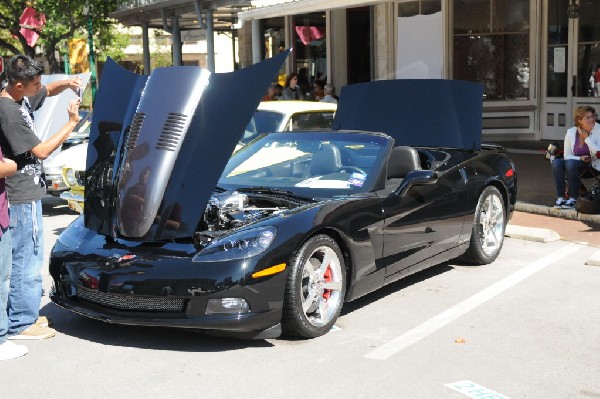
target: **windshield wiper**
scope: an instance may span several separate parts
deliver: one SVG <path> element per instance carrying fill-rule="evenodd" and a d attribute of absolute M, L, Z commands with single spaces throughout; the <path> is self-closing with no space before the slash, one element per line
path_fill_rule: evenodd
<path fill-rule="evenodd" d="M 314 198 L 302 196 L 292 191 L 275 188 L 264 186 L 254 186 L 252 187 L 245 187 L 236 189 L 236 191 L 242 192 L 261 193 L 277 194 L 284 195 L 304 200 L 314 201 Z"/>

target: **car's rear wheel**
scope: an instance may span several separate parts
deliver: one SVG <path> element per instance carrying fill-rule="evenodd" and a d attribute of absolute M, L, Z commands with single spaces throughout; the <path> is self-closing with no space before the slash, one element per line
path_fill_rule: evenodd
<path fill-rule="evenodd" d="M 472 232 L 470 244 L 468 249 L 460 259 L 469 263 L 482 265 L 491 263 L 496 259 L 503 245 L 506 222 L 506 212 L 503 197 L 497 188 L 493 186 L 488 186 L 484 190 L 479 198 L 472 227 Z"/>
<path fill-rule="evenodd" d="M 287 335 L 309 338 L 320 336 L 328 332 L 334 324 L 339 316 L 345 295 L 346 271 L 342 254 L 340 248 L 332 238 L 326 235 L 318 235 L 309 239 L 300 249 L 290 262 L 291 270 L 287 280 L 284 301 L 284 312 L 282 322 L 283 332 Z"/>

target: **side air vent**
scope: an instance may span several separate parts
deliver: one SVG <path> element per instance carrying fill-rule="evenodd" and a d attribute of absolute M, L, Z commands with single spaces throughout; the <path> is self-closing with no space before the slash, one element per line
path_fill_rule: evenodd
<path fill-rule="evenodd" d="M 185 124 L 187 119 L 186 115 L 179 113 L 169 113 L 169 114 L 164 124 L 163 129 L 156 143 L 156 149 L 171 151 L 175 151 L 180 143 Z"/>
<path fill-rule="evenodd" d="M 138 112 L 134 114 L 126 144 L 126 149 L 131 150 L 136 147 L 137 142 L 144 120 L 147 114 L 143 112 Z"/>

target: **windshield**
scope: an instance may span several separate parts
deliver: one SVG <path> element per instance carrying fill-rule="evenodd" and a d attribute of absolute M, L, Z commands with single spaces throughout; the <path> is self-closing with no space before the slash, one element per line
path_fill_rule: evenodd
<path fill-rule="evenodd" d="M 277 112 L 269 111 L 257 110 L 246 127 L 244 135 L 240 141 L 241 143 L 246 144 L 258 136 L 263 133 L 275 132 L 280 130 L 280 126 L 284 118 L 283 114 Z"/>
<path fill-rule="evenodd" d="M 331 197 L 371 191 L 379 175 L 392 141 L 388 136 L 363 133 L 301 132 L 269 134 L 243 148 L 230 159 L 219 181 L 218 186 L 231 190 L 253 187 L 264 187 L 281 190 L 286 190 L 305 197 L 331 198 Z"/>

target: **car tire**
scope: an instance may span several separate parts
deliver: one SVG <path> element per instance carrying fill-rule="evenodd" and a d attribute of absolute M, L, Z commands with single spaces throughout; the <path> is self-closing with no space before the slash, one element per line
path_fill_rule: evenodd
<path fill-rule="evenodd" d="M 493 186 L 488 186 L 484 190 L 479 198 L 472 227 L 472 233 L 468 250 L 458 259 L 471 264 L 482 265 L 491 263 L 496 259 L 502 247 L 507 220 L 504 200 L 499 190 Z"/>
<path fill-rule="evenodd" d="M 284 309 L 282 321 L 283 335 L 307 338 L 314 338 L 325 334 L 331 329 L 339 316 L 344 300 L 346 289 L 346 271 L 343 256 L 339 247 L 333 239 L 326 235 L 316 235 L 305 242 L 290 262 L 291 269 L 287 279 L 284 297 Z"/>

